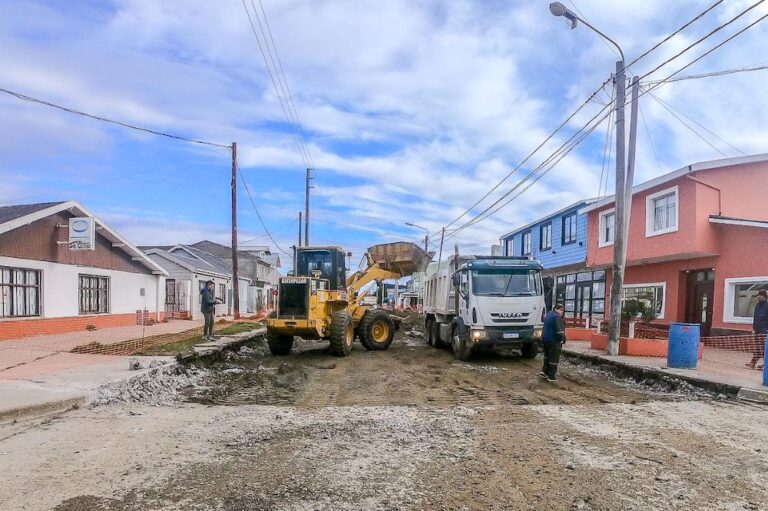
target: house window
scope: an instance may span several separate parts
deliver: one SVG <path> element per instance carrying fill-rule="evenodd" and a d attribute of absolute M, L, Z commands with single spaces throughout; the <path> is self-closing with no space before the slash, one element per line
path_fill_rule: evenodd
<path fill-rule="evenodd" d="M 724 306 L 724 322 L 735 323 L 751 324 L 753 320 L 754 310 L 757 303 L 757 292 L 762 289 L 768 289 L 768 276 L 752 277 L 725 279 Z"/>
<path fill-rule="evenodd" d="M 552 226 L 551 221 L 550 223 L 540 226 L 540 248 L 543 252 L 543 250 L 548 250 L 552 248 Z"/>
<path fill-rule="evenodd" d="M 507 240 L 506 239 L 507 256 L 514 256 L 514 238 L 512 238 Z"/>
<path fill-rule="evenodd" d="M 531 255 L 531 231 L 528 231 L 522 234 L 522 255 Z"/>
<path fill-rule="evenodd" d="M 600 226 L 599 239 L 599 246 L 601 247 L 613 244 L 615 237 L 615 210 L 612 210 L 601 212 L 599 222 Z"/>
<path fill-rule="evenodd" d="M 678 187 L 676 186 L 647 196 L 646 201 L 646 236 L 653 236 L 673 232 L 678 230 Z"/>
<path fill-rule="evenodd" d="M 79 275 L 79 314 L 101 314 L 109 312 L 109 277 L 86 275 Z"/>
<path fill-rule="evenodd" d="M 219 298 L 223 301 L 221 302 L 226 303 L 226 284 L 220 282 L 219 287 Z"/>
<path fill-rule="evenodd" d="M 577 213 L 575 212 L 562 218 L 562 244 L 564 245 L 576 242 L 577 238 Z"/>
<path fill-rule="evenodd" d="M 17 317 L 40 316 L 40 270 L 8 267 L 0 267 L 0 317 Z"/>
<path fill-rule="evenodd" d="M 666 283 L 651 283 L 647 284 L 636 284 L 624 286 L 622 290 L 622 305 L 629 300 L 635 300 L 643 304 L 655 313 L 655 319 L 664 319 L 664 305 L 665 299 Z"/>

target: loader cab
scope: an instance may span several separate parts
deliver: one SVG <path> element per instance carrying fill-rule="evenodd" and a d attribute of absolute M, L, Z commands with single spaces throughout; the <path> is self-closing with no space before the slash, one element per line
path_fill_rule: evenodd
<path fill-rule="evenodd" d="M 333 291 L 346 289 L 346 268 L 345 251 L 339 247 L 306 247 L 308 248 L 297 248 L 296 276 L 314 277 L 319 274 L 319 278 L 329 281 L 329 290 Z"/>

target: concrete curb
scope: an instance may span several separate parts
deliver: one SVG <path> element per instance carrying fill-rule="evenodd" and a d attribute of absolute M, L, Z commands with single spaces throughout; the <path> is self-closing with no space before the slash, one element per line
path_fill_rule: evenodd
<path fill-rule="evenodd" d="M 215 359 L 221 357 L 224 352 L 237 349 L 244 344 L 264 335 L 266 335 L 267 330 L 265 326 L 260 328 L 239 334 L 223 337 L 215 341 L 201 344 L 193 346 L 193 353 L 180 354 L 176 356 L 177 363 L 186 364 L 196 361 Z"/>
<path fill-rule="evenodd" d="M 737 385 L 711 381 L 700 377 L 679 374 L 665 371 L 659 368 L 647 366 L 639 366 L 605 358 L 597 355 L 582 353 L 563 349 L 562 354 L 568 357 L 586 361 L 593 364 L 612 367 L 618 375 L 623 376 L 632 375 L 637 380 L 650 378 L 660 380 L 676 379 L 710 392 L 741 398 L 740 393 L 751 389 L 746 389 Z M 768 403 L 768 392 L 755 391 L 755 394 L 764 394 L 765 400 L 760 402 Z"/>
<path fill-rule="evenodd" d="M 26 419 L 38 417 L 51 414 L 64 412 L 74 408 L 84 407 L 88 404 L 88 400 L 86 396 L 79 396 L 77 397 L 51 401 L 43 403 L 0 411 L 0 422 L 6 422 L 22 418 Z"/>

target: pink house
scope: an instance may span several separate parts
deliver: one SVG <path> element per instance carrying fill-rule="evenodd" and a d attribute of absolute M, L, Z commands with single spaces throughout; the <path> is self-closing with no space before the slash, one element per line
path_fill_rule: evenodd
<path fill-rule="evenodd" d="M 655 323 L 687 322 L 702 323 L 702 335 L 717 335 L 750 331 L 757 289 L 768 288 L 768 153 L 754 156 L 724 159 L 693 164 L 634 187 L 628 240 L 627 265 L 623 295 L 624 300 L 635 299 L 653 308 L 656 314 Z M 581 209 L 588 215 L 587 267 L 608 269 L 606 289 L 610 290 L 610 268 L 613 256 L 615 205 L 612 196 Z"/>

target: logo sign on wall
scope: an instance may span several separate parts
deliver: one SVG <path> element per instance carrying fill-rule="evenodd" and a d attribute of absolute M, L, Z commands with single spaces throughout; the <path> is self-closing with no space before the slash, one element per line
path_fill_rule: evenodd
<path fill-rule="evenodd" d="M 95 250 L 95 234 L 96 230 L 95 219 L 91 217 L 75 217 L 69 219 L 69 250 Z"/>

